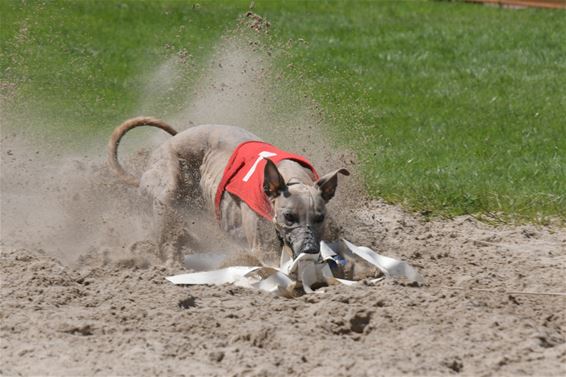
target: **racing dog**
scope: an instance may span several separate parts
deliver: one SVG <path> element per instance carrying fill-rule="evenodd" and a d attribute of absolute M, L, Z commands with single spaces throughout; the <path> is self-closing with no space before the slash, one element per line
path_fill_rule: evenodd
<path fill-rule="evenodd" d="M 209 213 L 214 214 L 222 229 L 238 239 L 246 241 L 253 255 L 261 261 L 273 261 L 283 244 L 289 246 L 294 258 L 301 253 L 318 253 L 320 241 L 327 228 L 326 203 L 333 198 L 337 186 L 338 174 L 349 175 L 347 169 L 339 169 L 321 177 L 306 158 L 280 150 L 260 140 L 257 136 L 241 128 L 221 125 L 203 125 L 193 127 L 178 133 L 169 125 L 159 119 L 148 117 L 137 117 L 126 121 L 114 130 L 108 144 L 108 163 L 113 172 L 125 183 L 138 187 L 141 194 L 150 196 L 153 202 L 155 224 L 161 256 L 166 261 L 181 261 L 183 241 L 179 241 L 183 232 L 177 232 L 174 223 L 178 221 L 180 212 L 203 207 Z M 118 147 L 121 139 L 129 130 L 141 126 L 151 126 L 159 128 L 173 136 L 151 153 L 148 167 L 139 178 L 127 173 L 118 162 Z M 170 242 L 172 235 L 176 242 Z"/>

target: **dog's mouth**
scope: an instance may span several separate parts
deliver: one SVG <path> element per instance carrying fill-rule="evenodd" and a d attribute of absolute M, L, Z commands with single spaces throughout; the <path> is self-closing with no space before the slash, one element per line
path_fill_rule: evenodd
<path fill-rule="evenodd" d="M 276 228 L 277 234 L 282 243 L 290 247 L 293 252 L 293 258 L 297 258 L 301 254 L 318 254 L 320 251 L 320 241 L 313 231 L 310 226 L 295 226 L 291 227 L 283 225 L 278 225 Z"/>

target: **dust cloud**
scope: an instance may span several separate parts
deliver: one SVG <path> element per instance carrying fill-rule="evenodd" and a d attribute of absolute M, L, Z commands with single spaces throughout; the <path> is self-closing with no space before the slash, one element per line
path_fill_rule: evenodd
<path fill-rule="evenodd" d="M 42 143 L 41 137 L 30 137 L 24 130 L 49 128 L 37 117 L 21 114 L 10 114 L 16 125 L 2 126 L 1 151 L 1 213 L 0 246 L 40 249 L 66 263 L 84 262 L 81 256 L 97 254 L 113 258 L 119 258 L 155 249 L 152 242 L 155 238 L 150 203 L 133 189 L 124 185 L 111 175 L 105 164 L 105 140 L 89 140 L 89 145 L 80 154 L 60 149 L 58 145 Z M 351 170 L 352 154 L 338 153 L 324 134 L 324 125 L 312 103 L 295 92 L 281 89 L 275 76 L 272 58 L 254 36 L 239 28 L 221 38 L 203 71 L 187 72 L 186 56 L 169 56 L 148 75 L 144 91 L 139 96 L 137 115 L 148 115 L 164 119 L 180 131 L 199 124 L 228 124 L 249 129 L 265 140 L 293 152 L 306 155 L 321 173 L 347 165 Z M 149 152 L 170 136 L 151 128 L 140 128 L 128 134 L 119 148 L 121 160 L 126 169 L 138 175 L 142 172 Z M 214 222 L 201 213 L 190 215 L 192 232 L 206 251 L 241 250 L 243 245 L 233 243 L 223 236 Z M 171 89 L 188 74 L 200 74 L 191 89 Z M 177 105 L 171 113 L 159 113 L 160 105 L 169 97 L 174 95 Z"/>

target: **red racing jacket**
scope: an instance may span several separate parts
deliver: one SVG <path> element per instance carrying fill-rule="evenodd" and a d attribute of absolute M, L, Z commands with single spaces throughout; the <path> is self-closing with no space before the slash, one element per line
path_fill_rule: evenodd
<path fill-rule="evenodd" d="M 221 216 L 220 204 L 224 191 L 231 193 L 239 198 L 258 214 L 271 221 L 273 216 L 271 205 L 268 198 L 263 189 L 264 177 L 264 170 L 267 158 L 276 164 L 283 160 L 294 160 L 312 171 L 316 179 L 319 178 L 317 172 L 309 161 L 305 158 L 299 155 L 289 153 L 281 150 L 267 143 L 259 141 L 247 141 L 238 145 L 226 166 L 215 196 L 215 210 L 217 218 L 220 222 Z"/>

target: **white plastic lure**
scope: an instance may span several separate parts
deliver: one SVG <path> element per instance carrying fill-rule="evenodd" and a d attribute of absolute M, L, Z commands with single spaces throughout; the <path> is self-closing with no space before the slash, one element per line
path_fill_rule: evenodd
<path fill-rule="evenodd" d="M 329 265 L 330 261 L 342 260 L 340 254 L 328 244 L 322 240 L 319 254 L 301 254 L 293 260 L 286 250 L 282 251 L 279 268 L 269 267 L 256 267 L 236 266 L 215 270 L 190 273 L 167 277 L 166 279 L 174 284 L 187 285 L 214 285 L 233 284 L 247 288 L 258 289 L 281 296 L 291 297 L 295 295 L 296 288 L 302 286 L 306 293 L 313 293 L 312 287 L 317 283 L 355 285 L 355 281 L 342 279 L 335 277 Z M 411 266 L 403 261 L 381 255 L 366 247 L 355 245 L 346 240 L 342 240 L 351 252 L 369 264 L 374 266 L 383 272 L 385 277 L 396 279 L 402 278 L 420 284 L 424 281 L 421 275 Z"/>

